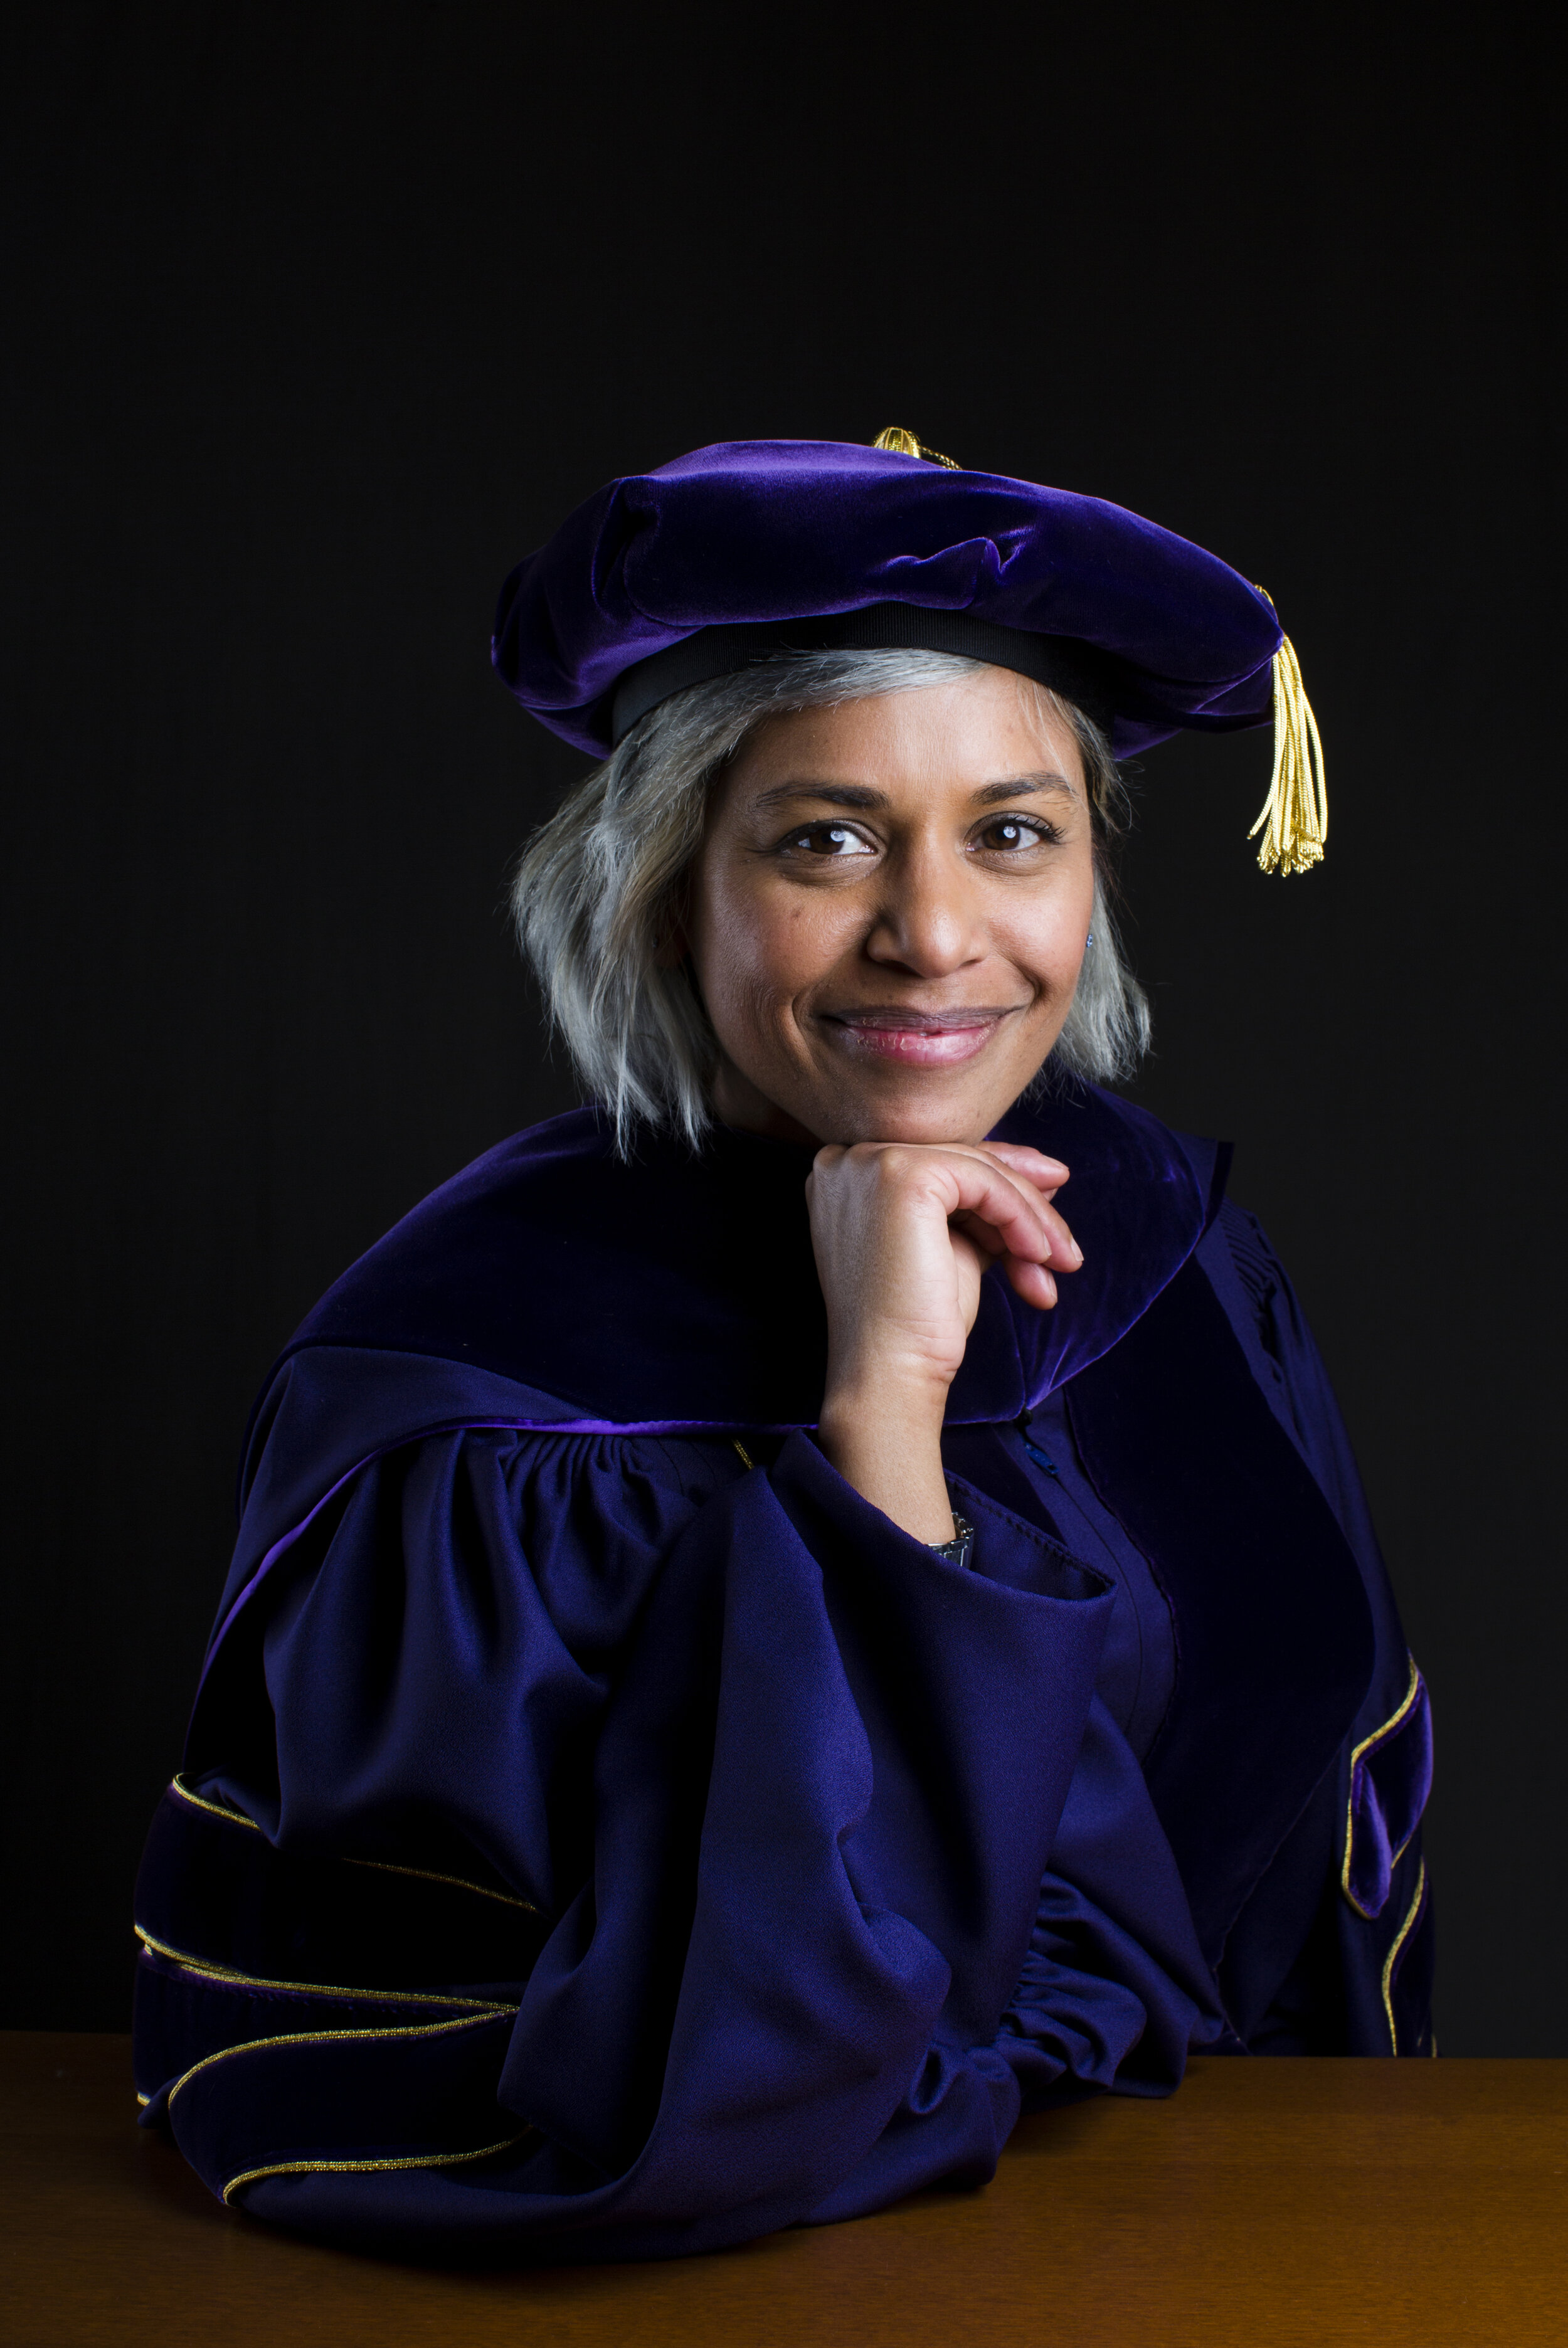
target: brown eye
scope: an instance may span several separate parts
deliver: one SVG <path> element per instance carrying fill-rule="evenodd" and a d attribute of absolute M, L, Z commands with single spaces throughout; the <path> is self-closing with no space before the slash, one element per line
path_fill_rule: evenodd
<path fill-rule="evenodd" d="M 784 843 L 787 848 L 833 860 L 875 853 L 870 844 L 857 832 L 846 826 L 836 824 L 820 824 L 804 828 L 790 835 Z"/>
<path fill-rule="evenodd" d="M 995 818 L 984 827 L 977 838 L 977 844 L 987 850 L 1013 853 L 1037 848 L 1045 841 L 1057 836 L 1052 828 L 1036 819 L 1006 815 Z"/>

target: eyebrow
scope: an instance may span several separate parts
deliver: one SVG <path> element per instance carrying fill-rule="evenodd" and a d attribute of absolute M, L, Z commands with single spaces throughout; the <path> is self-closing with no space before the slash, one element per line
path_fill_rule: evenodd
<path fill-rule="evenodd" d="M 871 810 L 885 808 L 892 803 L 888 794 L 872 786 L 800 780 L 777 785 L 760 793 L 753 805 L 758 812 L 769 812 L 803 798 L 850 808 Z M 972 805 L 985 807 L 1043 792 L 1058 793 L 1076 799 L 1079 796 L 1067 778 L 1055 771 L 1041 771 L 1001 778 L 981 787 L 972 796 Z"/>

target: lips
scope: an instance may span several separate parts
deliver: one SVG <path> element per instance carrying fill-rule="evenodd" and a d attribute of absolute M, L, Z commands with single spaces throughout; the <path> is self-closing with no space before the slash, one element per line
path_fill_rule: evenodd
<path fill-rule="evenodd" d="M 856 1056 L 915 1067 L 951 1067 L 978 1056 L 1010 1011 L 1010 1007 L 960 1006 L 938 1011 L 869 1008 L 824 1016 L 824 1025 L 840 1047 Z"/>

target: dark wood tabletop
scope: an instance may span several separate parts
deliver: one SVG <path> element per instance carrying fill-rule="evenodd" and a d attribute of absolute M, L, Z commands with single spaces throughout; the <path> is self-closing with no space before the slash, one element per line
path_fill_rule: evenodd
<path fill-rule="evenodd" d="M 127 2039 L 99 2034 L 0 2034 L 1 2220 L 7 2235 L 0 2297 L 5 2348 L 136 2343 L 139 2348 L 402 2348 L 402 2343 L 594 2348 L 600 2343 L 725 2343 L 725 2348 L 1329 2348 L 1343 2342 L 1375 2348 L 1563 2348 L 1568 2342 L 1568 2064 L 1542 2061 L 1195 2061 L 1179 2096 L 1163 2104 L 1109 2099 L 1022 2123 L 986 2190 L 924 2194 L 870 2219 L 779 2235 L 738 2250 L 667 2263 L 499 2273 L 434 2271 L 325 2250 L 276 2233 L 214 2202 L 163 2138 L 135 2127 Z"/>

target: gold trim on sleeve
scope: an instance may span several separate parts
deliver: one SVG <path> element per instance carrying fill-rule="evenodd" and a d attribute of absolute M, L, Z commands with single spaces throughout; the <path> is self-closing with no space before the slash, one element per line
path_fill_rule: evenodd
<path fill-rule="evenodd" d="M 431 2168 L 475 2162 L 510 2149 L 537 2132 L 530 2127 L 519 2135 L 489 2146 L 456 2153 L 353 2160 L 296 2160 L 261 2166 L 240 2173 L 223 2185 L 222 2198 L 226 2207 L 231 2205 L 231 2196 L 254 2181 L 273 2176 L 325 2173 L 358 2173 Z"/>
<path fill-rule="evenodd" d="M 168 2099 L 170 2106 L 193 2078 L 201 2073 L 244 2054 L 284 2046 L 336 2044 L 341 2042 L 426 2037 L 470 2028 L 492 2015 L 467 2014 L 433 2024 L 297 2033 L 244 2042 L 215 2051 L 190 2066 L 170 2087 Z"/>
<path fill-rule="evenodd" d="M 461 1890 L 539 1917 L 543 1913 L 536 1904 L 523 1898 L 460 1878 L 397 1863 L 355 1858 L 343 1858 L 339 1863 L 392 1873 Z"/>
<path fill-rule="evenodd" d="M 328 2044 L 344 2042 L 427 2037 L 470 2028 L 490 2015 L 467 2015 L 436 2024 L 375 2029 L 302 2033 L 243 2043 L 214 2053 L 191 2066 L 169 2090 L 168 2103 L 170 2106 L 188 2083 L 201 2073 L 240 2054 L 287 2045 Z M 395 2157 L 364 2160 L 298 2160 L 265 2165 L 241 2172 L 224 2185 L 222 2197 L 227 2205 L 232 2194 L 244 2185 L 268 2175 L 369 2171 L 451 2165 L 480 2159 L 511 2147 L 536 2131 L 531 2127 L 497 2144 L 452 2154 Z"/>
<path fill-rule="evenodd" d="M 536 1904 L 525 1899 L 461 1878 L 393 1862 L 328 1854 L 340 1863 L 367 1868 L 459 1889 L 537 1916 L 542 1913 Z M 215 1802 L 193 1792 L 178 1774 L 171 1779 L 170 1790 L 181 1800 L 223 1821 L 259 1834 L 263 1831 L 257 1822 L 238 1809 Z"/>
<path fill-rule="evenodd" d="M 181 1801 L 227 1822 L 256 1833 L 263 1831 L 257 1822 L 237 1808 L 215 1802 L 194 1792 L 185 1784 L 181 1776 L 177 1773 L 170 1782 L 170 1789 Z"/>
<path fill-rule="evenodd" d="M 1382 1999 L 1390 2035 L 1392 2054 L 1398 2056 L 1398 2033 L 1392 2005 L 1393 1972 L 1396 1962 L 1418 1917 L 1423 1900 L 1425 1889 L 1425 1865 L 1424 1859 L 1418 1870 L 1416 1887 L 1410 1906 L 1385 1960 L 1381 1982 Z"/>
<path fill-rule="evenodd" d="M 1408 1717 L 1420 1692 L 1421 1676 L 1414 1657 L 1408 1653 L 1411 1675 L 1405 1696 L 1394 1713 L 1354 1746 L 1350 1758 L 1349 1785 L 1341 1886 L 1344 1896 L 1358 1915 L 1370 1921 L 1373 1915 L 1357 1900 L 1350 1885 L 1354 1835 L 1354 1806 L 1356 1787 L 1356 1771 L 1365 1755 L 1394 1734 Z M 1398 1849 L 1391 1854 L 1390 1868 L 1398 1864 L 1420 1822 L 1418 1818 Z"/>
<path fill-rule="evenodd" d="M 466 1997 L 429 1991 L 374 1989 L 252 1976 L 167 1944 L 137 1924 L 134 1932 L 150 1952 L 162 1956 L 195 1976 L 229 1987 L 316 1995 L 353 2003 L 376 2003 L 461 2009 L 465 2015 L 493 2015 L 517 2012 L 517 2003 Z"/>

